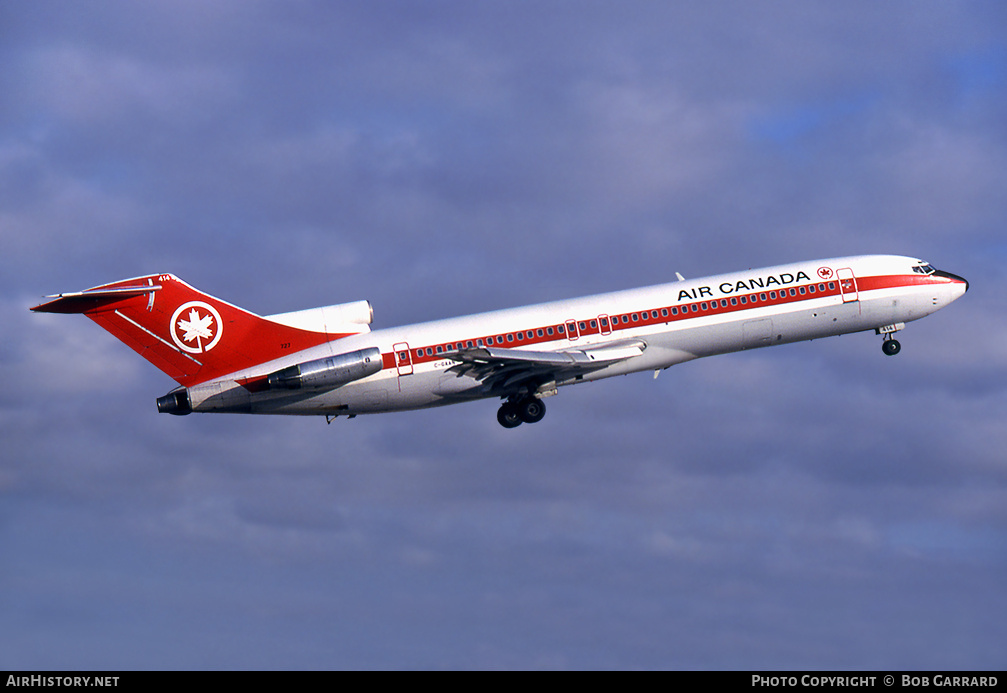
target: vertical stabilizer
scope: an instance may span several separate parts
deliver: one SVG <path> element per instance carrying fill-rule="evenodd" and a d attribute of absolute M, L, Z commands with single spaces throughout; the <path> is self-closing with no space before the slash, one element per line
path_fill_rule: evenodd
<path fill-rule="evenodd" d="M 187 387 L 232 373 L 345 336 L 350 333 L 333 334 L 299 328 L 266 319 L 199 291 L 171 274 L 157 274 L 121 281 L 78 292 L 52 296 L 53 300 L 31 309 L 36 312 L 83 313 L 179 383 Z"/>

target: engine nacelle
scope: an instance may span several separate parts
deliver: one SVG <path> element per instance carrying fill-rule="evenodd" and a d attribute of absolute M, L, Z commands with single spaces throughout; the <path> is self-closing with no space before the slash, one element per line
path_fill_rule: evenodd
<path fill-rule="evenodd" d="M 178 388 L 161 397 L 157 398 L 156 402 L 159 413 L 166 413 L 174 415 L 186 415 L 192 412 L 191 403 L 187 388 Z"/>
<path fill-rule="evenodd" d="M 267 382 L 270 390 L 281 389 L 332 389 L 379 372 L 382 368 L 382 359 L 380 349 L 375 347 L 365 349 L 306 362 L 285 368 L 268 375 Z"/>
<path fill-rule="evenodd" d="M 361 300 L 347 303 L 268 316 L 269 320 L 300 329 L 331 334 L 349 333 L 353 334 L 367 332 L 373 319 L 373 309 L 369 301 Z"/>

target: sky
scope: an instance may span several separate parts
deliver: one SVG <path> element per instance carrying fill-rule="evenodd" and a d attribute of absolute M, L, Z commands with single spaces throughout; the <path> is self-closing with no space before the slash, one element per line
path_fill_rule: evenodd
<path fill-rule="evenodd" d="M 1007 234 L 1007 8 L 1000 2 L 571 2 L 291 2 L 179 0 L 69 2 L 0 0 L 0 651 L 0 669 L 1000 669 L 1007 667 Z M 542 423 L 507 431 L 496 423 L 494 400 L 423 411 L 343 419 L 157 414 L 154 401 L 175 383 L 82 316 L 30 314 L 43 295 L 169 271 L 209 293 L 263 315 L 368 298 L 379 328 L 701 276 L 810 259 L 873 253 L 911 255 L 971 281 L 966 297 L 901 332 L 902 353 L 889 359 L 872 332 L 734 354 L 562 390 Z"/>

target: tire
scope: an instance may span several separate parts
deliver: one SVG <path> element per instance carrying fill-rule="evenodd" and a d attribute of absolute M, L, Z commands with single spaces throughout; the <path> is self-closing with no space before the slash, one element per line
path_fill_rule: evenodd
<path fill-rule="evenodd" d="M 508 428 L 514 428 L 518 426 L 523 422 L 520 413 L 519 408 L 514 404 L 508 402 L 502 405 L 497 412 L 497 419 L 501 426 Z"/>
<path fill-rule="evenodd" d="M 518 412 L 521 420 L 526 423 L 532 424 L 542 420 L 546 412 L 545 404 L 539 399 L 531 397 L 521 401 L 517 406 Z"/>
<path fill-rule="evenodd" d="M 884 341 L 882 347 L 884 355 L 893 356 L 899 353 L 901 349 L 901 345 L 899 341 L 893 339 Z"/>

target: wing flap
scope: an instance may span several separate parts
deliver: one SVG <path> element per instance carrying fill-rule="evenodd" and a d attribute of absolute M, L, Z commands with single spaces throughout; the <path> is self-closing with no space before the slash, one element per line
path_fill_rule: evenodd
<path fill-rule="evenodd" d="M 620 341 L 556 351 L 537 351 L 491 347 L 463 349 L 446 356 L 461 363 L 448 369 L 460 376 L 469 376 L 479 381 L 491 392 L 505 393 L 522 389 L 534 389 L 542 384 L 570 379 L 643 354 L 647 346 L 645 342 L 637 339 Z"/>

